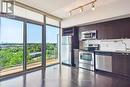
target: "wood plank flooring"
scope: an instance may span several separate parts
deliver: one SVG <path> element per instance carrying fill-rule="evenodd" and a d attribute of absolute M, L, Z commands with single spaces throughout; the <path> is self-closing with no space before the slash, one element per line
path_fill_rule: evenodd
<path fill-rule="evenodd" d="M 101 74 L 94 72 L 81 69 L 71 68 L 72 67 L 62 65 L 61 67 L 58 65 L 53 65 L 55 66 L 48 67 L 45 72 L 42 70 L 37 71 L 22 75 L 14 78 L 9 78 L 11 79 L 5 80 L 0 82 L 0 87 L 130 87 L 130 80 L 125 78 L 115 77 L 117 76 L 111 76 L 103 74 Z"/>

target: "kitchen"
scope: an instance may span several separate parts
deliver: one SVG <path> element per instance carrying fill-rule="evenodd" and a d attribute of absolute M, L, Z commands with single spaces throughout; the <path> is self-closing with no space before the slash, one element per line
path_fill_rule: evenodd
<path fill-rule="evenodd" d="M 0 0 L 0 87 L 130 87 L 130 23 L 130 0 Z"/>
<path fill-rule="evenodd" d="M 130 36 L 129 31 L 130 33 L 130 27 L 129 22 L 130 24 L 130 18 L 122 18 L 120 19 L 113 20 L 87 25 L 77 26 L 75 27 L 63 28 L 62 33 L 62 38 L 69 37 L 69 39 L 67 40 L 69 44 L 68 48 L 65 49 L 66 46 L 64 45 L 62 44 L 62 46 L 64 46 L 64 50 L 62 50 L 62 63 L 66 65 L 75 66 L 73 67 L 81 68 L 92 71 L 97 72 L 95 71 L 103 72 L 107 73 L 121 76 L 130 77 L 130 69 L 129 64 L 130 58 Z M 69 63 L 65 63 L 64 61 L 67 57 L 68 59 L 65 61 L 69 61 Z M 64 44 L 65 40 L 62 39 L 62 41 Z M 69 55 L 68 57 L 65 56 Z"/>

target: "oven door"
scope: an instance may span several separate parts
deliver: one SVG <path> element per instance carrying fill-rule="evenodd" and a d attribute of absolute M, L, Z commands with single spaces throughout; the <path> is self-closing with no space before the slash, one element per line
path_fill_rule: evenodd
<path fill-rule="evenodd" d="M 92 62 L 94 61 L 93 54 L 94 53 L 88 52 L 80 52 L 79 58 L 79 62 L 83 63 L 92 64 L 94 64 Z"/>
<path fill-rule="evenodd" d="M 94 53 L 88 52 L 79 52 L 79 67 L 91 70 L 94 70 Z"/>

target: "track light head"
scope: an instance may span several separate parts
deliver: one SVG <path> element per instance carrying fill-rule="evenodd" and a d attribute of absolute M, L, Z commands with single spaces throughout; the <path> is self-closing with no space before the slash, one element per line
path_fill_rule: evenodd
<path fill-rule="evenodd" d="M 78 11 L 83 12 L 83 7 L 80 7 L 80 10 Z"/>
<path fill-rule="evenodd" d="M 71 10 L 69 13 L 69 16 L 71 16 Z"/>
<path fill-rule="evenodd" d="M 95 9 L 95 5 L 96 4 L 92 3 L 92 8 L 93 12 Z"/>

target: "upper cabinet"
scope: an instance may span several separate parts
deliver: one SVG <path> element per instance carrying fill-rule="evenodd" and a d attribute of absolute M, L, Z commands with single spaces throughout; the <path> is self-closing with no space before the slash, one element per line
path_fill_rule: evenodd
<path fill-rule="evenodd" d="M 62 36 L 73 36 L 78 35 L 79 31 L 79 27 L 71 27 L 67 28 L 63 28 L 62 31 Z"/>
<path fill-rule="evenodd" d="M 89 25 L 80 27 L 79 30 L 79 34 L 84 31 L 95 30 L 97 30 L 97 39 L 117 39 L 126 38 L 130 38 L 130 33 L 129 35 L 130 31 L 130 18 L 125 18 L 123 19 L 122 19 L 111 21 L 100 23 Z"/>
<path fill-rule="evenodd" d="M 70 28 L 63 28 L 62 31 L 62 35 L 65 36 L 70 36 L 74 34 L 74 28 L 72 27 Z"/>

